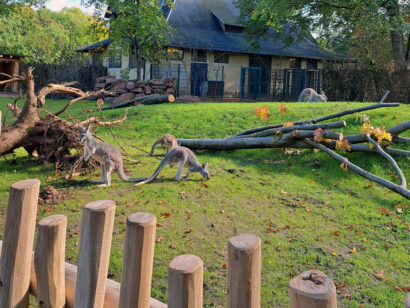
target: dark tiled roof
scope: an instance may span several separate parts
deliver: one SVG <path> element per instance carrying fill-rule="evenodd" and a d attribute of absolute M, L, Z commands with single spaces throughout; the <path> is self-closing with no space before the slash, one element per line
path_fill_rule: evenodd
<path fill-rule="evenodd" d="M 99 48 L 108 46 L 110 43 L 109 39 L 107 39 L 91 44 L 87 45 L 77 49 L 76 52 L 87 52 L 91 50 L 94 50 Z"/>
<path fill-rule="evenodd" d="M 260 48 L 257 52 L 252 51 L 250 46 L 246 40 L 246 35 L 242 33 L 225 33 L 218 22 L 218 19 L 225 24 L 232 25 L 238 25 L 239 10 L 232 4 L 232 0 L 177 0 L 175 4 L 175 10 L 171 12 L 169 23 L 175 30 L 171 40 L 171 47 L 181 47 L 243 53 L 254 53 L 268 55 L 336 60 L 348 60 L 347 57 L 324 48 L 318 45 L 311 37 L 293 41 L 287 48 L 284 41 L 276 35 L 274 31 L 269 31 L 268 38 L 260 40 Z"/>
<path fill-rule="evenodd" d="M 239 10 L 233 5 L 232 0 L 177 0 L 174 2 L 175 10 L 170 11 L 169 21 L 170 25 L 174 28 L 174 32 L 170 38 L 170 42 L 169 46 L 197 49 L 202 49 L 241 53 L 253 53 L 267 55 L 333 60 L 350 60 L 345 56 L 319 46 L 311 36 L 300 39 L 294 39 L 290 45 L 286 46 L 282 38 L 278 37 L 272 29 L 266 39 L 260 39 L 260 49 L 257 51 L 253 51 L 246 39 L 246 35 L 242 33 L 234 33 L 224 32 L 220 24 L 221 21 L 225 25 L 238 26 Z M 109 40 L 105 40 L 100 42 L 83 47 L 77 50 L 83 52 L 105 46 L 109 44 Z M 168 8 L 165 13 L 169 13 Z"/>

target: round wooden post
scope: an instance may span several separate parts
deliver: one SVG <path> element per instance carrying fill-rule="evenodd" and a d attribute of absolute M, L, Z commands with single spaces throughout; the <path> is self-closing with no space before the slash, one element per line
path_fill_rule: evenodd
<path fill-rule="evenodd" d="M 290 304 L 291 308 L 315 307 L 316 308 L 336 308 L 337 306 L 336 288 L 332 280 L 322 272 L 318 270 L 309 270 L 294 278 L 289 282 L 290 294 Z"/>
<path fill-rule="evenodd" d="M 34 256 L 34 263 L 37 283 L 39 307 L 52 308 L 64 308 L 65 302 L 65 251 L 67 218 L 62 215 L 55 215 L 44 218 L 39 222 L 38 233 Z"/>
<path fill-rule="evenodd" d="M 410 293 L 408 293 L 405 299 L 404 308 L 410 308 Z"/>
<path fill-rule="evenodd" d="M 203 262 L 199 257 L 192 255 L 182 255 L 173 259 L 169 265 L 168 270 L 168 308 L 202 308 L 203 298 Z"/>
<path fill-rule="evenodd" d="M 102 308 L 104 303 L 104 297 L 107 277 L 114 220 L 115 212 L 115 202 L 110 200 L 93 201 L 85 206 L 84 205 L 81 226 L 79 251 L 78 260 L 78 269 L 75 296 L 75 308 Z"/>
<path fill-rule="evenodd" d="M 0 263 L 0 307 L 5 308 L 11 308 L 28 307 L 29 301 L 29 292 L 30 274 L 33 244 L 34 238 L 40 181 L 36 179 L 31 179 L 18 182 L 12 185 L 10 191 L 7 213 L 6 217 L 5 232 Z"/>
<path fill-rule="evenodd" d="M 230 238 L 228 245 L 228 307 L 233 308 L 243 307 L 250 308 L 255 308 L 260 307 L 260 292 L 261 270 L 261 242 L 260 238 L 249 234 L 245 234 Z"/>
<path fill-rule="evenodd" d="M 132 214 L 128 217 L 126 227 L 126 234 L 124 248 L 123 267 L 121 283 L 120 300 L 119 308 L 145 308 L 149 307 L 149 303 L 151 290 L 151 285 L 155 239 L 156 217 L 148 213 L 140 212 Z"/>

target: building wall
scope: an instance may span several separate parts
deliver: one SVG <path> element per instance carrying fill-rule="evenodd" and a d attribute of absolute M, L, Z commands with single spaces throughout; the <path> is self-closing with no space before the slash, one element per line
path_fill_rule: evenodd
<path fill-rule="evenodd" d="M 229 53 L 229 64 L 214 63 L 214 51 L 207 51 L 207 63 L 208 64 L 207 73 L 208 81 L 215 81 L 220 82 L 222 79 L 222 66 L 224 72 L 223 76 L 224 84 L 224 97 L 240 97 L 240 89 L 241 67 L 249 67 L 249 54 Z M 191 95 L 191 75 L 192 53 L 192 49 L 184 49 L 184 55 L 183 60 L 164 60 L 158 65 L 145 64 L 145 72 L 140 78 L 146 80 L 153 78 L 179 77 L 176 87 L 179 89 L 179 95 Z M 128 68 L 129 60 L 128 55 L 122 57 L 122 61 L 121 68 L 109 68 L 108 65 L 108 53 L 105 51 L 104 65 L 107 66 L 109 75 L 115 76 L 121 79 L 121 72 Z M 290 69 L 290 57 L 284 57 L 272 56 L 272 63 L 271 67 L 272 71 Z M 131 69 L 129 73 L 129 79 L 137 79 L 137 69 Z M 306 69 L 307 63 L 307 59 L 302 59 L 301 64 L 301 68 Z M 318 60 L 318 69 L 323 68 L 323 62 Z"/>

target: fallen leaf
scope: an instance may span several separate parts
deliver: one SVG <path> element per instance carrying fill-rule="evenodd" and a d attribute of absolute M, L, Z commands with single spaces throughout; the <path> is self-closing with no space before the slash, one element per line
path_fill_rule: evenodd
<path fill-rule="evenodd" d="M 355 253 L 356 252 L 356 248 L 354 246 L 350 251 L 351 253 Z"/>
<path fill-rule="evenodd" d="M 161 218 L 169 218 L 171 216 L 170 212 L 165 212 L 161 214 Z"/>
<path fill-rule="evenodd" d="M 333 252 L 332 251 L 331 255 L 336 256 L 337 256 L 337 253 Z"/>
<path fill-rule="evenodd" d="M 376 271 L 373 275 L 374 276 L 377 278 L 382 279 L 384 274 L 384 270 L 380 270 Z"/>
<path fill-rule="evenodd" d="M 402 214 L 403 212 L 404 211 L 400 208 L 396 208 L 396 213 L 398 214 Z"/>
<path fill-rule="evenodd" d="M 350 294 L 349 293 L 345 293 L 347 294 L 344 294 L 344 298 L 350 298 Z"/>
<path fill-rule="evenodd" d="M 223 263 L 222 268 L 227 269 L 228 268 L 228 264 L 224 264 Z"/>
<path fill-rule="evenodd" d="M 310 212 L 311 210 L 311 208 L 310 207 L 306 207 L 306 211 Z"/>
<path fill-rule="evenodd" d="M 393 245 L 389 243 L 386 243 L 385 245 L 386 246 L 384 247 L 388 249 L 393 247 Z"/>
<path fill-rule="evenodd" d="M 225 211 L 221 209 L 221 210 L 218 211 L 223 214 L 225 213 Z"/>
<path fill-rule="evenodd" d="M 323 239 L 319 236 L 318 236 L 316 237 L 315 238 L 316 241 L 320 241 Z"/>
<path fill-rule="evenodd" d="M 158 237 L 156 240 L 157 243 L 159 243 L 163 241 L 165 239 L 162 237 Z"/>
<path fill-rule="evenodd" d="M 336 236 L 340 236 L 341 232 L 337 230 L 333 232 L 332 235 Z"/>
<path fill-rule="evenodd" d="M 190 228 L 188 229 L 187 229 L 183 232 L 186 234 L 193 232 L 192 231 L 192 229 Z"/>
<path fill-rule="evenodd" d="M 281 189 L 281 194 L 288 195 L 288 193 L 286 191 L 282 190 Z"/>
<path fill-rule="evenodd" d="M 202 182 L 201 181 L 200 186 L 207 188 L 209 188 L 209 185 L 205 184 L 207 183 Z"/>
<path fill-rule="evenodd" d="M 279 245 L 277 248 L 277 251 L 282 251 L 282 249 Z"/>
<path fill-rule="evenodd" d="M 176 249 L 176 244 L 172 243 L 170 246 L 170 248 L 175 249 Z"/>
<path fill-rule="evenodd" d="M 190 218 L 192 217 L 188 216 L 187 215 L 186 220 L 190 220 Z"/>

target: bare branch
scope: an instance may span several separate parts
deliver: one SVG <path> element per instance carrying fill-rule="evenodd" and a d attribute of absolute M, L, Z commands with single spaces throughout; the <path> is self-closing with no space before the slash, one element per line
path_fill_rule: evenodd
<path fill-rule="evenodd" d="M 344 164 L 350 169 L 356 172 L 361 176 L 369 180 L 377 183 L 395 192 L 408 199 L 410 199 L 410 191 L 407 189 L 401 186 L 379 177 L 365 170 L 350 162 L 347 158 L 340 155 L 325 146 L 318 143 L 309 139 L 305 139 L 304 142 L 325 152 L 332 157 Z"/>
<path fill-rule="evenodd" d="M 102 121 L 97 117 L 92 117 L 84 121 L 83 121 L 76 125 L 79 126 L 84 126 L 84 127 L 94 123 L 99 125 L 102 126 L 109 126 L 119 124 L 125 121 L 127 117 L 128 113 L 128 110 L 126 110 L 126 111 L 123 118 L 115 121 Z"/>
<path fill-rule="evenodd" d="M 365 135 L 366 139 L 371 143 L 377 152 L 388 160 L 399 177 L 400 182 L 400 186 L 406 189 L 407 187 L 407 183 L 405 178 L 401 170 L 395 161 L 390 155 L 386 153 L 378 143 L 372 139 L 368 133 L 366 134 Z"/>

